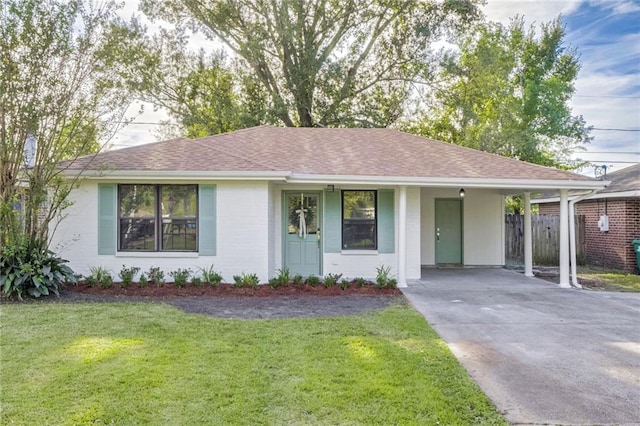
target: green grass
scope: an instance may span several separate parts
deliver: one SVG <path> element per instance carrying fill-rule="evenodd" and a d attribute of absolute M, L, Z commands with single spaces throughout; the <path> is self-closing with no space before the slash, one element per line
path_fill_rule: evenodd
<path fill-rule="evenodd" d="M 2 424 L 159 424 L 167 425 L 222 424 L 270 425 L 443 424 L 505 424 L 503 419 L 450 353 L 445 344 L 415 311 L 405 306 L 397 306 L 363 315 L 322 319 L 255 320 L 225 320 L 184 313 L 169 306 L 156 304 L 85 304 L 35 303 L 0 306 L 0 395 Z"/>
<path fill-rule="evenodd" d="M 601 268 L 593 266 L 578 267 L 578 278 L 583 280 L 585 286 L 596 289 L 613 291 L 636 292 L 640 292 L 640 275 L 635 275 L 619 271 Z"/>

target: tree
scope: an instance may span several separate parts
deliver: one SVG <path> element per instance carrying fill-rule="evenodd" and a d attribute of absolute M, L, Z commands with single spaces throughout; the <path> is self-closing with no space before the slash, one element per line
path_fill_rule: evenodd
<path fill-rule="evenodd" d="M 0 258 L 0 282 L 5 293 L 12 292 L 10 277 L 21 277 L 20 285 L 14 289 L 19 296 L 28 282 L 23 280 L 34 275 L 29 292 L 34 295 L 44 294 L 35 270 L 48 255 L 49 225 L 60 217 L 69 203 L 68 194 L 74 182 L 63 177 L 59 164 L 62 159 L 74 159 L 81 155 L 94 152 L 118 128 L 129 102 L 123 78 L 135 61 L 120 50 L 140 28 L 134 24 L 126 25 L 116 17 L 116 3 L 107 2 L 96 8 L 78 1 L 36 0 L 5 0 L 0 7 Z M 16 210 L 19 201 L 22 207 Z"/>
<path fill-rule="evenodd" d="M 366 3 L 354 0 L 173 0 L 162 2 L 142 0 L 143 9 L 150 18 L 161 18 L 177 25 L 188 25 L 221 42 L 242 61 L 247 71 L 268 95 L 269 107 L 285 126 L 387 126 L 395 121 L 402 113 L 411 85 L 429 72 L 428 61 L 424 60 L 430 53 L 431 43 L 466 26 L 479 15 L 475 0 L 418 1 L 414 0 L 374 0 Z"/>
<path fill-rule="evenodd" d="M 564 46 L 564 29 L 559 19 L 542 25 L 538 37 L 533 26 L 527 31 L 521 18 L 515 18 L 508 27 L 493 23 L 480 24 L 461 43 L 459 55 L 450 59 L 443 69 L 443 79 L 450 82 L 436 91 L 434 104 L 428 114 L 413 128 L 415 132 L 446 141 L 534 163 L 565 168 L 577 168 L 580 164 L 570 158 L 571 153 L 584 148 L 584 144 L 588 143 L 590 130 L 581 116 L 572 116 L 568 102 L 574 92 L 574 82 L 580 67 L 579 58 L 575 51 Z"/>

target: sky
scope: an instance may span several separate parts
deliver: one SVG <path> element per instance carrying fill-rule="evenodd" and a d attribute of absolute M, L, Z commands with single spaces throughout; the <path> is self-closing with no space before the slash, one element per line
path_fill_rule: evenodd
<path fill-rule="evenodd" d="M 576 91 L 570 103 L 574 115 L 582 115 L 592 130 L 593 141 L 587 145 L 587 151 L 574 155 L 595 164 L 607 166 L 609 173 L 640 162 L 640 0 L 488 0 L 483 10 L 488 20 L 507 24 L 510 18 L 519 13 L 528 24 L 547 22 L 561 16 L 566 28 L 565 43 L 577 50 L 581 60 L 582 67 L 575 83 Z M 158 126 L 149 124 L 131 124 L 118 133 L 111 142 L 114 149 L 157 141 Z M 155 123 L 168 117 L 161 111 L 155 111 L 147 104 L 145 113 L 135 118 L 136 123 Z M 127 0 L 123 14 L 131 15 L 136 9 L 137 1 Z M 581 173 L 593 176 L 594 167 L 586 167 Z"/>

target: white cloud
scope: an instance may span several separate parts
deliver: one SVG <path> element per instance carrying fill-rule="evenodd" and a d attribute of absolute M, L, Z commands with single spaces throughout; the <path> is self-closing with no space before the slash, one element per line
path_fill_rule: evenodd
<path fill-rule="evenodd" d="M 583 1 L 579 0 L 489 0 L 483 9 L 488 20 L 495 21 L 505 24 L 513 17 L 518 14 L 525 17 L 525 21 L 529 24 L 547 22 L 555 19 L 561 14 L 568 14 L 576 10 Z"/>

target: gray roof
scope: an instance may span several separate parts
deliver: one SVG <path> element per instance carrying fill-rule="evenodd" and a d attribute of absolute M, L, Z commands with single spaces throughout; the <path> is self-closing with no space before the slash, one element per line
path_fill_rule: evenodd
<path fill-rule="evenodd" d="M 610 181 L 610 185 L 599 193 L 625 192 L 630 191 L 640 191 L 640 163 L 632 166 L 607 174 L 604 179 Z"/>
<path fill-rule="evenodd" d="M 466 178 L 489 179 L 587 181 L 594 180 L 585 176 L 525 162 L 389 129 L 337 128 L 293 128 L 260 126 L 234 132 L 206 137 L 194 140 L 183 138 L 141 145 L 79 158 L 73 162 L 62 165 L 69 170 L 97 170 L 152 172 L 288 172 L 299 175 L 363 176 L 435 178 Z"/>

